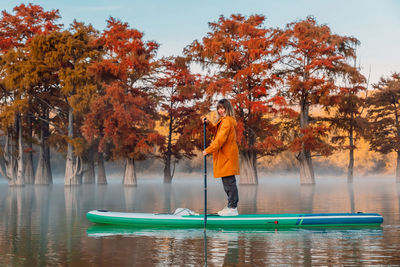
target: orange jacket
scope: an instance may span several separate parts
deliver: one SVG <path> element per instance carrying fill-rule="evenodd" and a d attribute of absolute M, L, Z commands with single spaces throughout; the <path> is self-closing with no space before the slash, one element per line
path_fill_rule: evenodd
<path fill-rule="evenodd" d="M 233 175 L 240 175 L 239 166 L 239 152 L 237 143 L 236 138 L 236 128 L 237 124 L 235 119 L 230 116 L 226 116 L 219 119 L 216 125 L 211 124 L 213 123 L 208 123 L 207 126 L 214 134 L 214 139 L 211 143 L 206 149 L 207 154 L 213 154 L 213 170 L 215 178 L 223 177 Z"/>

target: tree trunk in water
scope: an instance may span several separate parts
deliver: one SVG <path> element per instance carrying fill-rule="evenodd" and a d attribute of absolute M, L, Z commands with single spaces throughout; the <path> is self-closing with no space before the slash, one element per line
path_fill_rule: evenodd
<path fill-rule="evenodd" d="M 34 184 L 35 182 L 34 176 L 33 161 L 33 157 L 32 152 L 28 152 L 25 159 L 26 161 L 24 173 L 25 173 L 25 183 L 28 184 Z"/>
<path fill-rule="evenodd" d="M 28 144 L 27 145 L 28 151 L 25 155 L 25 168 L 24 172 L 25 176 L 25 183 L 28 184 L 34 184 L 35 180 L 34 177 L 33 158 L 33 149 L 32 142 L 28 140 Z M 32 124 L 30 115 L 28 114 L 27 118 L 29 139 L 32 140 Z"/>
<path fill-rule="evenodd" d="M 83 177 L 83 183 L 86 184 L 95 184 L 95 166 L 94 161 L 90 160 L 87 163 L 86 161 L 87 170 L 84 172 Z"/>
<path fill-rule="evenodd" d="M 136 176 L 135 163 L 134 159 L 130 158 L 127 158 L 126 161 L 124 176 L 123 180 L 123 184 L 127 186 L 137 186 L 137 180 Z"/>
<path fill-rule="evenodd" d="M 311 152 L 309 150 L 305 149 L 305 146 L 303 142 L 302 145 L 300 153 L 297 158 L 298 158 L 300 165 L 300 183 L 303 184 L 315 184 L 315 180 L 312 162 L 311 156 Z M 305 98 L 301 101 L 300 124 L 300 128 L 303 129 L 308 127 L 309 123 L 309 107 Z"/>
<path fill-rule="evenodd" d="M 21 116 L 18 112 L 14 118 L 14 128 L 7 131 L 5 141 L 5 145 L 4 149 L 3 156 L 5 163 L 5 167 L 6 171 L 5 175 L 8 180 L 8 184 L 11 186 L 23 186 L 25 182 L 24 181 L 24 162 L 23 153 L 22 130 L 22 121 Z M 13 133 L 16 133 L 16 140 L 14 137 Z M 15 144 L 15 139 L 16 141 L 17 144 Z"/>
<path fill-rule="evenodd" d="M 397 151 L 397 159 L 396 174 L 396 182 L 399 183 L 400 183 L 400 151 Z"/>
<path fill-rule="evenodd" d="M 315 184 L 315 180 L 312 162 L 310 152 L 304 149 L 303 148 L 298 158 L 300 163 L 300 182 L 302 185 L 311 184 Z"/>
<path fill-rule="evenodd" d="M 68 142 L 67 151 L 66 163 L 65 174 L 64 185 L 80 185 L 82 182 L 82 163 L 79 157 L 75 157 L 73 151 L 73 147 L 70 142 Z M 68 137 L 71 141 L 74 137 L 73 132 L 73 111 L 71 107 L 69 108 L 68 119 Z"/>
<path fill-rule="evenodd" d="M 171 169 L 171 161 L 170 156 L 167 156 L 167 158 L 165 162 L 164 171 L 164 184 L 171 184 L 172 180 Z"/>
<path fill-rule="evenodd" d="M 47 167 L 45 163 L 44 148 L 44 143 L 43 137 L 39 138 L 41 139 L 40 143 L 39 152 L 38 164 L 35 175 L 35 184 L 52 184 L 45 178 L 48 177 L 47 168 Z"/>
<path fill-rule="evenodd" d="M 257 162 L 256 153 L 252 151 L 247 151 L 243 152 L 240 152 L 240 184 L 254 185 L 258 184 Z"/>
<path fill-rule="evenodd" d="M 65 174 L 64 185 L 78 185 L 82 184 L 82 163 L 79 157 L 74 157 L 72 153 L 67 151 L 67 156 Z M 72 151 L 72 147 L 71 149 L 67 149 Z"/>
<path fill-rule="evenodd" d="M 13 139 L 12 132 L 11 130 L 8 130 L 5 137 L 4 157 L 5 165 L 5 172 L 3 175 L 7 178 L 9 186 L 13 186 L 16 185 L 17 175 L 17 164 L 14 154 L 15 156 L 15 147 L 13 143 Z"/>
<path fill-rule="evenodd" d="M 46 141 L 44 149 L 45 161 L 46 167 L 48 171 L 47 170 L 49 177 L 49 178 L 52 182 L 52 175 L 50 159 L 50 147 L 47 143 Z"/>
<path fill-rule="evenodd" d="M 168 137 L 167 151 L 166 154 L 164 170 L 164 184 L 171 184 L 172 180 L 171 169 L 171 157 L 172 151 L 171 153 L 172 145 L 172 130 L 173 118 L 170 116 L 169 128 Z"/>
<path fill-rule="evenodd" d="M 15 185 L 21 186 L 24 185 L 24 158 L 23 144 L 22 135 L 22 119 L 20 114 L 16 114 L 16 122 L 18 137 L 18 149 L 17 168 L 17 176 L 16 180 Z"/>
<path fill-rule="evenodd" d="M 40 139 L 41 139 L 40 143 L 39 152 L 38 164 L 35 175 L 35 184 L 45 185 L 52 184 L 52 180 L 51 173 L 49 172 L 46 155 L 46 147 L 43 135 L 42 135 Z"/>
<path fill-rule="evenodd" d="M 354 162 L 354 150 L 351 146 L 349 153 L 349 162 L 348 169 L 347 182 L 349 183 L 353 183 L 354 177 L 353 179 Z"/>
<path fill-rule="evenodd" d="M 103 154 L 102 152 L 98 152 L 98 159 L 97 157 L 98 163 L 98 170 L 97 183 L 100 184 L 107 184 L 106 174 L 104 164 L 104 159 Z"/>
<path fill-rule="evenodd" d="M 92 145 L 90 148 L 89 148 L 87 161 L 85 163 L 86 168 L 85 171 L 83 175 L 83 183 L 86 184 L 94 184 L 95 182 L 95 173 L 94 154 L 94 149 Z"/>
<path fill-rule="evenodd" d="M 49 126 L 46 122 L 41 122 L 41 127 L 40 142 L 39 153 L 38 164 L 35 175 L 35 184 L 44 185 L 48 185 L 53 183 L 50 162 L 50 151 L 49 147 L 47 143 L 47 138 L 49 134 Z M 48 119 L 48 115 L 45 115 L 45 118 Z"/>

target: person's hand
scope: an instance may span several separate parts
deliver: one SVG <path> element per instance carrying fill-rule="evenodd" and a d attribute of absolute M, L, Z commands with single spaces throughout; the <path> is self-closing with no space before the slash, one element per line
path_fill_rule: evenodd
<path fill-rule="evenodd" d="M 203 150 L 202 154 L 203 152 L 203 156 L 206 156 L 207 154 L 206 150 Z"/>
<path fill-rule="evenodd" d="M 201 119 L 203 124 L 206 123 L 208 123 L 208 121 L 206 117 L 205 117 Z"/>

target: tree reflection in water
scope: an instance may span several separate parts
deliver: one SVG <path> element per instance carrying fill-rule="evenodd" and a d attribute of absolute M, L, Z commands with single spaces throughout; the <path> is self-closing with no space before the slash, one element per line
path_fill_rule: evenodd
<path fill-rule="evenodd" d="M 88 222 L 85 217 L 87 211 L 95 209 L 105 209 L 119 211 L 161 213 L 172 212 L 180 206 L 199 212 L 203 211 L 203 193 L 202 180 L 190 181 L 175 180 L 175 184 L 165 186 L 156 181 L 143 181 L 136 187 L 126 187 L 112 182 L 106 186 L 88 185 L 69 187 L 56 183 L 50 186 L 40 186 L 10 187 L 6 184 L 0 184 L 0 265 L 27 265 L 38 266 L 71 265 L 158 266 L 197 266 L 201 265 L 222 266 L 248 265 L 252 266 L 279 265 L 400 265 L 400 233 L 400 186 L 391 179 L 355 179 L 353 186 L 344 180 L 334 178 L 319 181 L 315 186 L 299 186 L 294 179 L 261 180 L 259 186 L 239 186 L 240 200 L 239 213 L 356 212 L 376 212 L 385 216 L 382 228 L 340 229 L 244 230 L 229 230 L 208 229 L 205 236 L 203 229 L 169 229 L 105 228 Z M 226 198 L 219 180 L 211 180 L 209 184 L 209 212 L 217 212 L 226 202 Z"/>

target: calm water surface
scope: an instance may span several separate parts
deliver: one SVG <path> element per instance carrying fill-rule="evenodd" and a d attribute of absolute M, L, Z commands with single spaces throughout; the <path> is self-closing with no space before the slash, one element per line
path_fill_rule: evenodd
<path fill-rule="evenodd" d="M 160 179 L 140 180 L 138 187 L 124 187 L 115 181 L 106 186 L 92 185 L 64 187 L 61 179 L 51 186 L 8 187 L 4 180 L 0 183 L 0 266 L 205 266 L 277 266 L 281 265 L 304 266 L 327 266 L 344 265 L 349 266 L 400 265 L 400 184 L 396 184 L 394 179 L 384 178 L 357 178 L 352 186 L 348 186 L 344 178 L 320 178 L 315 186 L 299 186 L 297 178 L 263 178 L 258 186 L 239 186 L 240 201 L 238 209 L 240 213 L 266 213 L 377 212 L 384 216 L 383 227 L 358 229 L 273 230 L 237 231 L 214 230 L 192 229 L 179 230 L 120 228 L 100 227 L 87 221 L 85 217 L 86 212 L 96 209 L 105 209 L 117 211 L 160 213 L 169 213 L 180 207 L 185 207 L 201 213 L 203 209 L 203 188 L 202 179 L 185 179 L 181 177 L 170 186 L 164 185 Z M 216 212 L 226 204 L 226 198 L 219 180 L 209 179 L 208 204 L 210 213 Z"/>

